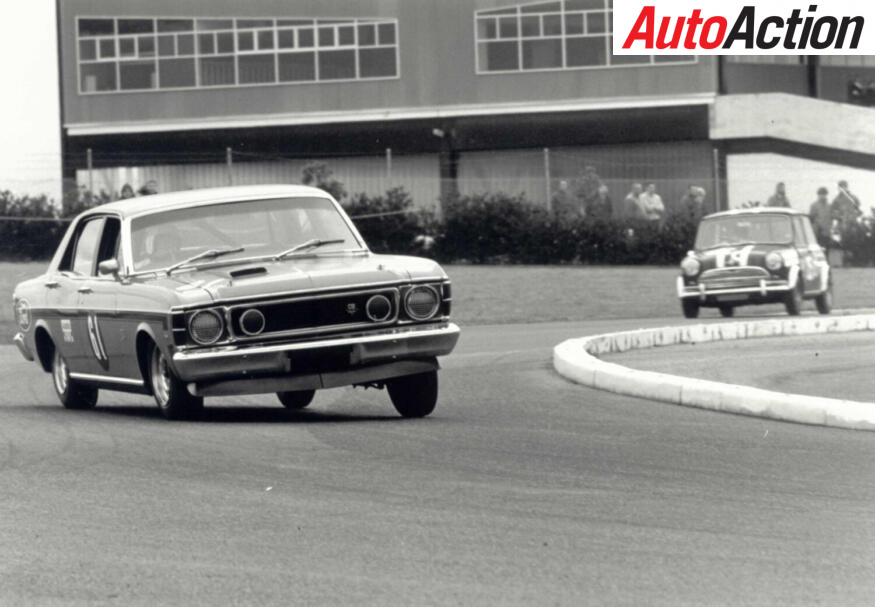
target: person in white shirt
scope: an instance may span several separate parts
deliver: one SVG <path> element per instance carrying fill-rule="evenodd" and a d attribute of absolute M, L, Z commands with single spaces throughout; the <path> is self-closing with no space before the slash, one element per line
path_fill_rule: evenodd
<path fill-rule="evenodd" d="M 656 185 L 652 183 L 647 185 L 645 192 L 639 196 L 639 205 L 641 210 L 641 214 L 649 221 L 657 222 L 662 220 L 665 214 L 665 207 L 661 197 L 656 191 Z"/>

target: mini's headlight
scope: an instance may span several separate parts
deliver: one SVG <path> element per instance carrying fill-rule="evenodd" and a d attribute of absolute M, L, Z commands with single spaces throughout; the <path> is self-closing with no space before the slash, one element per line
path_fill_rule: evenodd
<path fill-rule="evenodd" d="M 701 268 L 701 263 L 694 257 L 688 255 L 681 263 L 681 268 L 683 272 L 686 276 L 691 277 L 698 275 Z"/>
<path fill-rule="evenodd" d="M 765 260 L 765 264 L 767 269 L 771 271 L 776 271 L 780 269 L 783 265 L 783 256 L 777 251 L 771 251 L 766 255 Z"/>
<path fill-rule="evenodd" d="M 14 305 L 16 321 L 19 327 L 22 331 L 26 331 L 30 327 L 31 319 L 29 306 L 26 300 L 22 299 L 16 301 Z"/>
<path fill-rule="evenodd" d="M 427 320 L 433 317 L 438 310 L 440 303 L 440 299 L 435 289 L 431 286 L 423 285 L 414 287 L 409 290 L 405 298 L 405 310 L 410 317 L 415 320 Z"/>
<path fill-rule="evenodd" d="M 224 329 L 224 322 L 220 313 L 215 310 L 203 310 L 194 313 L 189 319 L 188 325 L 190 335 L 195 342 L 201 345 L 209 345 L 218 341 L 222 336 Z"/>

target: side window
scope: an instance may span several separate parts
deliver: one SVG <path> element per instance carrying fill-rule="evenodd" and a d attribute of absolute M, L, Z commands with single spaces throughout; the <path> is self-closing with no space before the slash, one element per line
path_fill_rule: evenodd
<path fill-rule="evenodd" d="M 120 221 L 116 218 L 108 216 L 105 220 L 105 225 L 98 250 L 97 263 L 94 270 L 96 273 L 96 266 L 102 262 L 108 260 L 118 257 L 121 226 Z"/>
<path fill-rule="evenodd" d="M 796 216 L 793 217 L 794 231 L 794 238 L 793 242 L 796 247 L 804 248 L 808 247 L 809 244 L 804 226 L 804 222 L 802 217 Z"/>
<path fill-rule="evenodd" d="M 809 245 L 812 245 L 818 243 L 812 227 L 810 221 L 804 218 L 800 218 L 803 225 L 805 235 Z"/>
<path fill-rule="evenodd" d="M 104 218 L 96 218 L 85 223 L 79 232 L 76 241 L 71 270 L 77 274 L 88 276 L 92 275 L 93 271 L 96 266 L 95 261 L 100 238 L 105 220 Z"/>

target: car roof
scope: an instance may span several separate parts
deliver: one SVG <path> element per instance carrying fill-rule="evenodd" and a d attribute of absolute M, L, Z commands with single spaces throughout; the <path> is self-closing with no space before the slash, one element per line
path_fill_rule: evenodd
<path fill-rule="evenodd" d="M 329 194 L 318 188 L 299 185 L 252 185 L 190 190 L 136 197 L 104 204 L 88 210 L 85 214 L 95 214 L 108 212 L 117 213 L 124 218 L 147 213 L 252 199 L 288 197 L 313 197 L 330 198 Z"/>
<path fill-rule="evenodd" d="M 767 207 L 762 207 L 740 208 L 714 213 L 706 216 L 702 219 L 748 215 L 771 214 L 780 214 L 798 216 L 807 216 L 807 213 L 793 208 L 785 207 Z"/>

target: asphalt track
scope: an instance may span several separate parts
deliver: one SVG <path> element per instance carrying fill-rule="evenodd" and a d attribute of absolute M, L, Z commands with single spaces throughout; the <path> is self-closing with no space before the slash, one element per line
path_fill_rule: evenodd
<path fill-rule="evenodd" d="M 399 420 L 382 392 L 345 389 L 321 392 L 308 412 L 286 412 L 270 396 L 214 401 L 204 422 L 165 423 L 148 398 L 103 392 L 96 411 L 66 412 L 57 403 L 48 377 L 8 346 L 0 352 L 0 604 L 63 603 L 152 604 L 623 604 L 627 605 L 776 604 L 872 605 L 875 583 L 875 435 L 728 415 L 612 395 L 565 382 L 551 370 L 551 347 L 565 338 L 608 331 L 680 323 L 677 319 L 466 327 L 457 352 L 443 361 L 440 405 L 431 419 Z M 685 350 L 661 349 L 662 362 L 681 371 Z M 725 364 L 744 365 L 744 356 L 733 356 Z"/>

